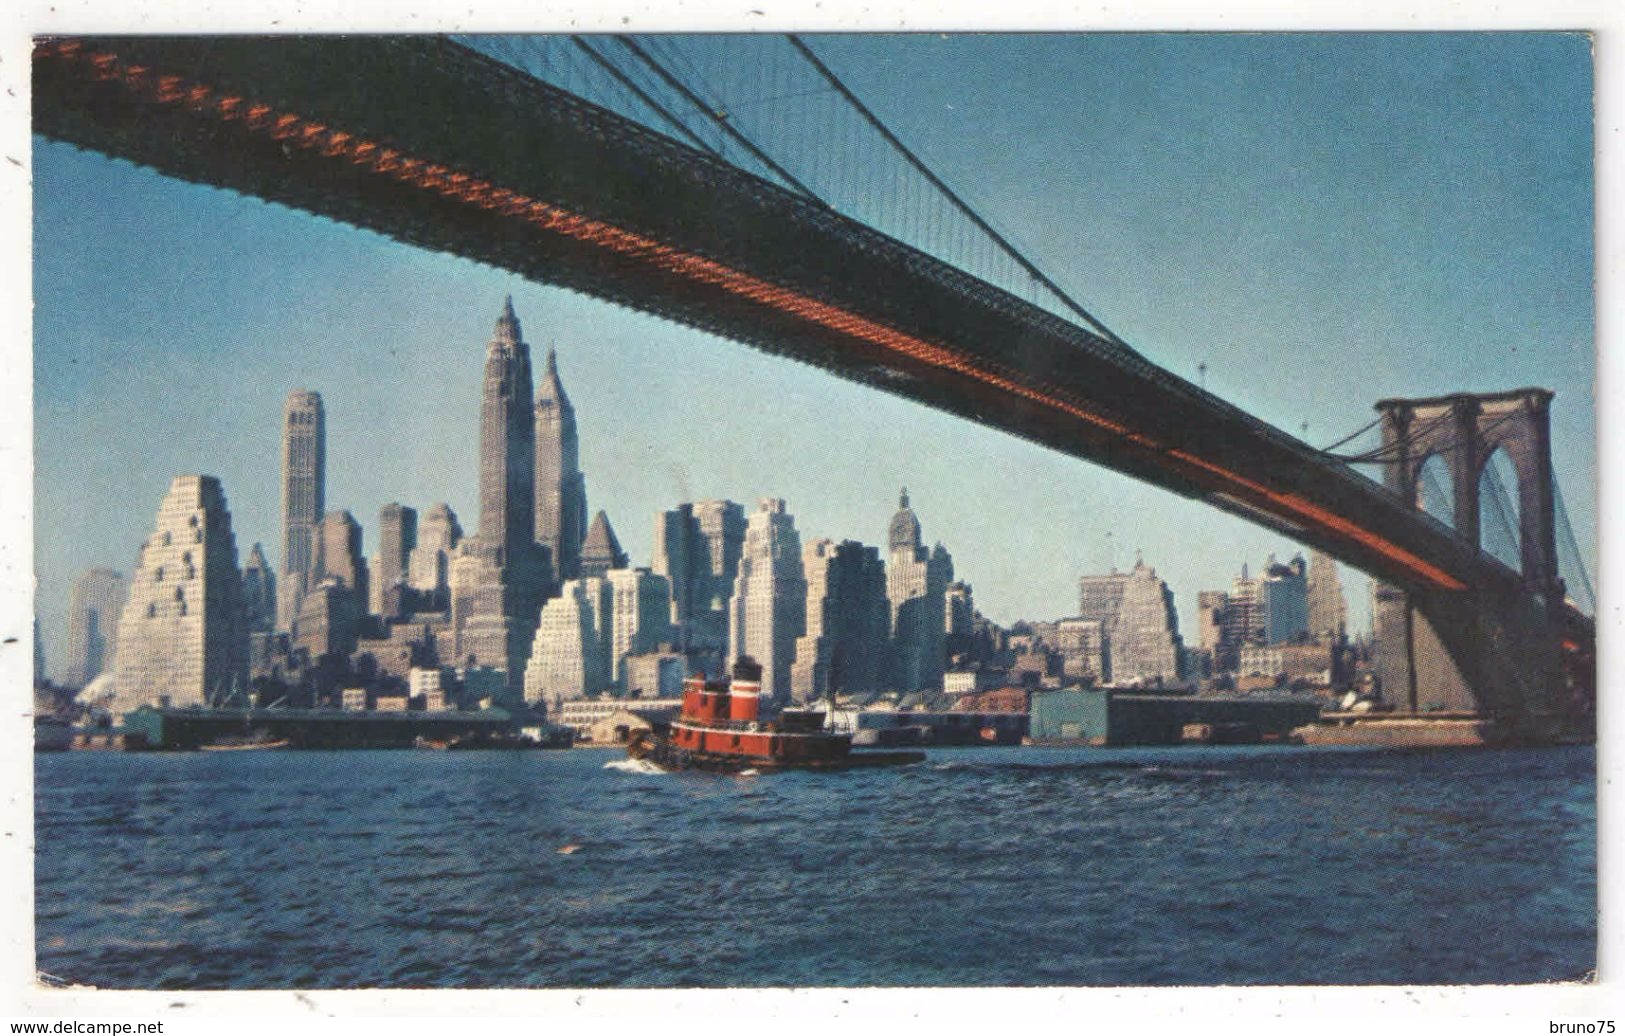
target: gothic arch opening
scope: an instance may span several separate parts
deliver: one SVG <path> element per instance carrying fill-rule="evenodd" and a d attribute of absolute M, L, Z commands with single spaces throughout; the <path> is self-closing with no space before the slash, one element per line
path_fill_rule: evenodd
<path fill-rule="evenodd" d="M 1452 528 L 1456 528 L 1456 521 L 1452 472 L 1446 459 L 1438 454 L 1431 454 L 1417 469 L 1415 489 L 1415 503 L 1417 507 Z"/>
<path fill-rule="evenodd" d="M 1521 535 L 1521 505 L 1518 473 L 1506 449 L 1497 447 L 1483 463 L 1479 477 L 1480 540 L 1482 549 L 1515 570 L 1520 570 L 1523 562 Z"/>

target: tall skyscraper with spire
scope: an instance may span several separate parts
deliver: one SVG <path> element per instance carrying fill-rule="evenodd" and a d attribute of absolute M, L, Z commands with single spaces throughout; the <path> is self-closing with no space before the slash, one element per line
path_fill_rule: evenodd
<path fill-rule="evenodd" d="M 535 632 L 539 611 L 552 581 L 550 554 L 535 542 L 535 461 L 533 383 L 529 352 L 509 296 L 487 347 L 481 406 L 479 473 L 480 512 L 477 535 L 463 542 L 452 591 L 458 662 L 502 668 L 507 676 L 511 701 L 522 699 L 525 661 Z"/>
<path fill-rule="evenodd" d="M 906 487 L 900 494 L 899 508 L 889 524 L 886 587 L 891 609 L 892 677 L 896 690 L 941 690 L 945 665 L 946 603 L 947 586 L 954 580 L 951 557 L 940 543 L 929 552 L 923 545 L 920 524 L 910 506 Z"/>
<path fill-rule="evenodd" d="M 276 608 L 276 581 L 274 573 L 265 557 L 260 543 L 255 542 L 243 570 L 243 587 L 245 619 L 249 633 L 269 633 L 274 629 Z"/>
<path fill-rule="evenodd" d="M 582 547 L 587 531 L 587 506 L 584 479 L 579 467 L 579 446 L 575 413 L 559 378 L 555 351 L 550 347 L 534 406 L 535 469 L 535 541 L 547 547 L 559 580 L 579 578 Z"/>
<path fill-rule="evenodd" d="M 325 416 L 321 396 L 314 391 L 296 390 L 289 395 L 285 403 L 282 448 L 282 574 L 276 624 L 283 629 L 290 628 L 298 612 L 299 603 L 316 558 L 315 530 L 325 511 Z"/>
<path fill-rule="evenodd" d="M 535 509 L 533 415 L 531 396 L 533 380 L 528 346 L 522 339 L 520 324 L 508 296 L 487 348 L 482 394 L 480 436 L 479 521 L 477 534 L 485 547 L 505 556 L 517 545 L 534 541 Z"/>

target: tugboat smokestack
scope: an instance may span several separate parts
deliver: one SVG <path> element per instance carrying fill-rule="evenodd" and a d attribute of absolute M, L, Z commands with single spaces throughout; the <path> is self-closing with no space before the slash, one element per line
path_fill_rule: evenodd
<path fill-rule="evenodd" d="M 754 723 L 760 719 L 760 685 L 762 666 L 749 656 L 742 656 L 734 663 L 731 687 L 729 719 L 738 722 Z"/>

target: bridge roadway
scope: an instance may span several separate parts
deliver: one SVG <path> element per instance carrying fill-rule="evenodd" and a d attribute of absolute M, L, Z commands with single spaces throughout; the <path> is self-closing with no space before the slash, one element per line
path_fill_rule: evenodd
<path fill-rule="evenodd" d="M 445 39 L 425 37 L 287 38 L 128 38 L 42 40 L 34 61 L 35 131 L 182 178 L 258 196 L 682 322 L 992 426 L 1257 521 L 1417 594 L 1527 593 L 1519 575 L 1363 476 L 1125 349 L 831 210 Z"/>

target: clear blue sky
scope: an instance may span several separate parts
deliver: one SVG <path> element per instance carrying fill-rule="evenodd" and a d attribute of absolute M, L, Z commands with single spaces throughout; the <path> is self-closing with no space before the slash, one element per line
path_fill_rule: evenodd
<path fill-rule="evenodd" d="M 511 293 L 533 350 L 558 347 L 561 373 L 578 411 L 590 508 L 605 508 L 634 563 L 649 563 L 654 513 L 687 498 L 784 496 L 803 535 L 880 541 L 905 483 L 928 538 L 946 543 L 984 612 L 1000 622 L 1070 614 L 1078 575 L 1132 563 L 1136 547 L 1173 586 L 1188 634 L 1197 590 L 1226 586 L 1243 563 L 1295 550 L 1286 539 L 1079 461 L 743 347 L 451 257 L 414 250 L 363 231 L 37 140 L 34 147 L 36 520 L 39 604 L 50 670 L 61 671 L 68 583 L 78 570 L 100 564 L 128 572 L 172 475 L 199 471 L 223 478 L 242 555 L 258 540 L 277 561 L 280 405 L 291 388 L 319 389 L 328 407 L 328 506 L 353 510 L 373 551 L 379 505 L 447 503 L 474 525 L 478 393 L 484 344 L 505 294 Z M 1554 389 L 1554 456 L 1582 548 L 1595 573 L 1590 43 L 1584 36 L 1543 33 L 1422 36 L 919 36 L 815 39 L 819 52 L 913 147 L 1033 250 L 1035 258 L 1144 355 L 1190 379 L 1207 363 L 1207 386 L 1260 417 L 1322 445 L 1368 422 L 1376 398 L 1539 385 Z M 1365 582 L 1345 572 L 1354 615 L 1366 615 Z"/>

